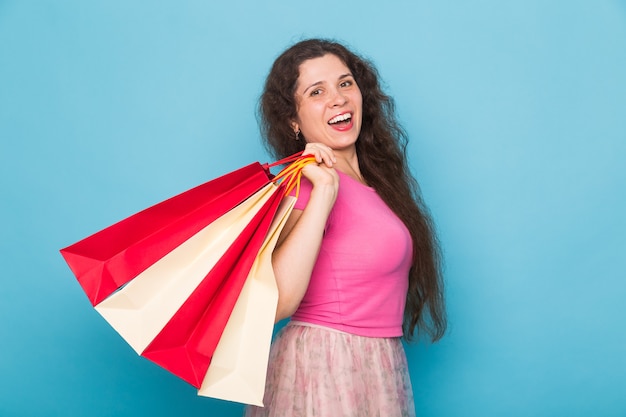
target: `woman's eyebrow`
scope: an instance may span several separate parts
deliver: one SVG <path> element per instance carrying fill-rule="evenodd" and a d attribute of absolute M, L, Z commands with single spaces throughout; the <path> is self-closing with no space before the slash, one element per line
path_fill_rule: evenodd
<path fill-rule="evenodd" d="M 325 82 L 321 81 L 318 81 L 308 86 L 303 92 L 304 95 L 309 89 L 311 89 L 313 87 L 320 85 L 321 85 Z"/>

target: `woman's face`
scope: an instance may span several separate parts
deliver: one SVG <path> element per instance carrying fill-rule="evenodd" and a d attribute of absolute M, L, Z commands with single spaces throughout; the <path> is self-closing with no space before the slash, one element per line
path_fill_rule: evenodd
<path fill-rule="evenodd" d="M 299 76 L 296 87 L 297 118 L 293 123 L 294 130 L 300 129 L 307 142 L 317 142 L 325 144 L 335 150 L 341 150 L 353 147 L 359 135 L 362 121 L 362 98 L 360 90 L 347 66 L 336 55 L 328 54 L 322 57 L 306 60 L 299 66 Z"/>

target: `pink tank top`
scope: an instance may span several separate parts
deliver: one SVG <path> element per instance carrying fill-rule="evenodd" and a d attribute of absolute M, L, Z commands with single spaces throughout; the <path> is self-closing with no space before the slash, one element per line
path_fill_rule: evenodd
<path fill-rule="evenodd" d="M 409 232 L 401 220 L 391 211 L 374 190 L 339 172 L 340 182 L 338 195 L 326 225 L 325 232 L 316 264 L 313 270 L 309 286 L 299 307 L 293 315 L 292 320 L 325 326 L 357 335 L 376 337 L 401 337 L 406 294 L 408 289 L 408 276 L 412 261 L 412 242 Z M 303 210 L 308 201 L 312 186 L 310 182 L 303 178 L 296 209 Z"/>

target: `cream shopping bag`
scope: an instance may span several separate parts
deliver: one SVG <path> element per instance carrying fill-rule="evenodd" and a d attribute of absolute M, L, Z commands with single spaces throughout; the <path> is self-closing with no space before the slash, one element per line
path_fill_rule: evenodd
<path fill-rule="evenodd" d="M 272 254 L 281 231 L 295 204 L 295 197 L 285 197 L 274 220 L 269 233 L 257 257 L 222 335 L 198 394 L 238 402 L 262 406 L 269 353 L 278 299 L 278 293 L 271 261 Z"/>

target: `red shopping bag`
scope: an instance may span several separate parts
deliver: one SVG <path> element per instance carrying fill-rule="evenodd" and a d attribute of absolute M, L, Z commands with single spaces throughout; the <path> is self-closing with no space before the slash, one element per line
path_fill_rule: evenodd
<path fill-rule="evenodd" d="M 224 255 L 219 260 L 207 276 L 144 351 L 142 355 L 172 372 L 196 387 L 200 389 L 214 352 L 247 277 L 264 242 L 282 200 L 299 182 L 301 168 L 308 162 L 314 161 L 313 157 L 304 157 L 284 170 L 278 175 L 278 179 L 286 179 L 280 185 L 275 187 L 272 195 Z"/>
<path fill-rule="evenodd" d="M 257 162 L 196 187 L 155 205 L 131 216 L 60 251 L 93 305 L 96 305 L 147 268 L 204 227 L 246 199 L 270 181 L 270 174 L 267 166 L 263 166 Z"/>

